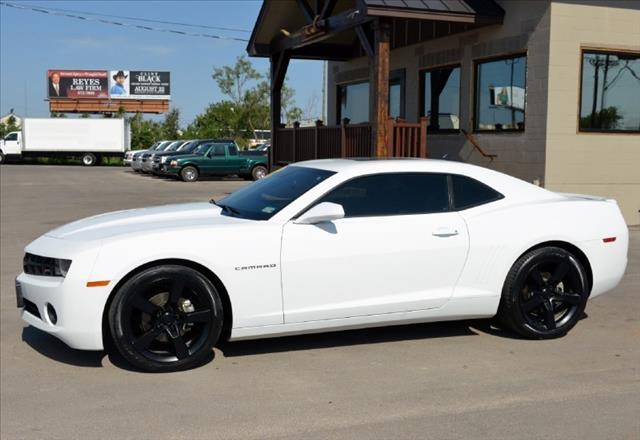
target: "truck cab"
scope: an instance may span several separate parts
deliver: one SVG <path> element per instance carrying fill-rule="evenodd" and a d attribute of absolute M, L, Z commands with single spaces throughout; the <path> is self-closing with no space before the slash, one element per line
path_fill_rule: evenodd
<path fill-rule="evenodd" d="M 22 134 L 19 130 L 6 134 L 1 143 L 0 148 L 0 163 L 4 162 L 7 159 L 14 157 L 19 157 L 21 154 L 21 150 Z"/>

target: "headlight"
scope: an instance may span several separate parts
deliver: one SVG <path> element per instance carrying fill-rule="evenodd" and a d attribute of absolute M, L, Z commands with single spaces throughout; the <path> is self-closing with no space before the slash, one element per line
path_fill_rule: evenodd
<path fill-rule="evenodd" d="M 177 167 L 178 163 L 177 160 L 173 160 L 170 162 L 170 166 L 173 167 Z"/>
<path fill-rule="evenodd" d="M 23 269 L 26 274 L 43 276 L 66 277 L 72 262 L 71 260 L 63 259 L 59 259 L 48 257 L 44 257 L 28 253 L 24 255 L 23 264 Z"/>
<path fill-rule="evenodd" d="M 170 157 L 165 157 L 167 156 L 163 157 L 162 156 L 161 163 L 166 163 L 169 158 Z"/>

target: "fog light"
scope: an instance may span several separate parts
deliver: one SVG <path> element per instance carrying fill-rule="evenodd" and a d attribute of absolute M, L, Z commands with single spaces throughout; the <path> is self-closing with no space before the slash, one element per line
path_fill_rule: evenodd
<path fill-rule="evenodd" d="M 47 303 L 46 306 L 46 310 L 48 319 L 54 326 L 57 322 L 57 314 L 54 307 L 51 304 Z"/>

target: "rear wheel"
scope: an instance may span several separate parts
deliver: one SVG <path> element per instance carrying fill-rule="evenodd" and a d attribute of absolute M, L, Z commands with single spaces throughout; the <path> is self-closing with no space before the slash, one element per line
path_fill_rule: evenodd
<path fill-rule="evenodd" d="M 545 247 L 528 252 L 517 261 L 509 272 L 503 289 L 501 303 L 498 315 L 503 323 L 524 337 L 535 339 L 548 339 L 565 335 L 579 320 L 585 308 L 589 293 L 589 288 L 585 270 L 575 256 L 561 248 L 553 247 Z"/>
<path fill-rule="evenodd" d="M 199 272 L 186 267 L 175 265 L 164 265 L 145 270 L 129 279 L 117 292 L 109 310 L 109 325 L 114 344 L 127 361 L 141 370 L 152 372 L 166 372 L 192 368 L 201 364 L 210 356 L 212 348 L 220 336 L 223 316 L 222 305 L 218 292 L 211 282 Z"/>
<path fill-rule="evenodd" d="M 266 167 L 262 165 L 258 165 L 253 168 L 251 172 L 251 176 L 254 181 L 257 180 L 264 178 L 267 175 L 268 171 Z"/>
<path fill-rule="evenodd" d="M 186 166 L 181 170 L 180 175 L 183 181 L 188 182 L 194 182 L 198 180 L 199 174 L 198 170 L 195 167 L 191 166 Z"/>
<path fill-rule="evenodd" d="M 82 165 L 87 166 L 92 166 L 96 164 L 97 160 L 96 156 L 92 153 L 84 153 L 81 157 L 81 159 Z"/>

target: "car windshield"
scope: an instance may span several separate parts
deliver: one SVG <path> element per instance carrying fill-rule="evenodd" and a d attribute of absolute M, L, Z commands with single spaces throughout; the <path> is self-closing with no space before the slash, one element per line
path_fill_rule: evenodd
<path fill-rule="evenodd" d="M 217 205 L 223 208 L 222 214 L 230 216 L 254 220 L 268 220 L 296 199 L 335 173 L 335 172 L 299 166 L 288 166 L 235 192 L 221 200 Z"/>
<path fill-rule="evenodd" d="M 175 151 L 185 142 L 183 141 L 176 141 L 169 145 L 170 146 L 163 151 Z"/>

